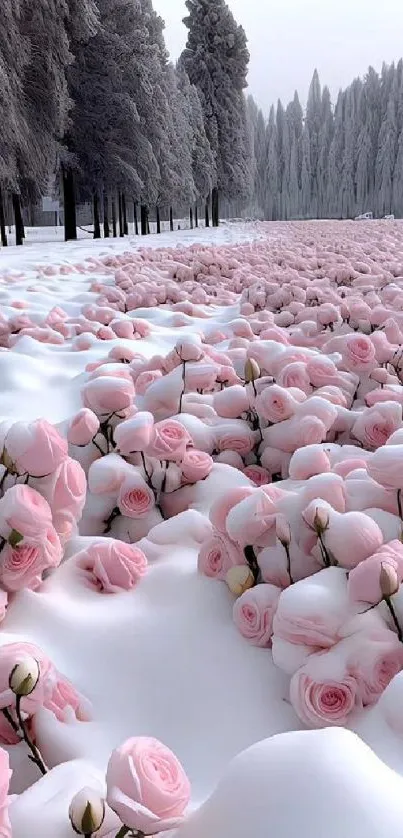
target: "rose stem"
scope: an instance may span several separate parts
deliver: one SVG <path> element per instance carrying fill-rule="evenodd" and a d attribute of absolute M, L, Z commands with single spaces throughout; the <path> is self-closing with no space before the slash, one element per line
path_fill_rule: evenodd
<path fill-rule="evenodd" d="M 16 713 L 20 727 L 23 738 L 28 747 L 32 754 L 32 759 L 38 767 L 43 775 L 47 774 L 47 769 L 42 759 L 39 751 L 34 744 L 30 739 L 26 730 L 24 721 L 22 717 L 21 710 L 21 696 L 16 696 Z"/>
<path fill-rule="evenodd" d="M 289 545 L 285 543 L 283 545 L 286 553 L 287 559 L 287 571 L 290 581 L 290 585 L 294 584 L 293 578 L 291 572 L 291 559 Z"/>
<path fill-rule="evenodd" d="M 259 567 L 254 549 L 252 545 L 247 545 L 244 549 L 244 553 L 246 561 L 253 575 L 255 583 L 257 583 L 259 575 Z"/>
<path fill-rule="evenodd" d="M 106 527 L 104 535 L 110 532 L 113 521 L 121 514 L 119 508 L 115 507 L 106 521 L 104 522 Z"/>
<path fill-rule="evenodd" d="M 399 516 L 402 521 L 403 519 L 402 511 L 401 494 L 401 489 L 398 489 L 397 494 L 397 500 Z"/>
<path fill-rule="evenodd" d="M 181 413 L 182 411 L 182 403 L 183 397 L 185 393 L 186 383 L 186 361 L 183 361 L 182 370 L 182 376 L 183 388 L 180 396 L 179 407 L 179 411 L 177 412 Z"/>
<path fill-rule="evenodd" d="M 389 610 L 396 628 L 399 641 L 403 643 L 403 634 L 394 608 L 391 601 L 391 597 L 386 597 L 384 598 Z"/>
<path fill-rule="evenodd" d="M 116 834 L 116 838 L 124 838 L 129 832 L 129 828 L 125 826 L 122 826 L 118 833 Z"/>
<path fill-rule="evenodd" d="M 152 480 L 147 468 L 144 453 L 141 451 L 140 453 L 143 467 L 145 474 L 148 486 L 152 490 L 155 500 L 156 507 L 160 513 L 163 519 L 166 520 L 166 518 L 164 514 L 161 506 L 158 500 L 157 495 L 155 488 L 152 483 Z"/>
<path fill-rule="evenodd" d="M 9 470 L 6 468 L 2 477 L 0 481 L 0 491 L 2 491 L 6 479 L 9 473 Z"/>

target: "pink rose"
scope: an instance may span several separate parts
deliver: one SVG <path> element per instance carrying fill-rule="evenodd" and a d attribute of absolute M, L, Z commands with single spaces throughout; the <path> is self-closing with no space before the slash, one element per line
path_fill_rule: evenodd
<path fill-rule="evenodd" d="M 162 372 L 159 370 L 148 370 L 140 373 L 137 378 L 135 387 L 137 395 L 143 396 L 150 385 L 152 384 L 158 379 L 162 377 Z"/>
<path fill-rule="evenodd" d="M 216 433 L 217 447 L 219 451 L 224 451 L 229 450 L 237 452 L 242 456 L 245 456 L 253 450 L 255 443 L 255 434 L 243 420 L 234 420 L 231 424 L 224 424 L 217 426 Z"/>
<path fill-rule="evenodd" d="M 186 392 L 195 391 L 193 392 L 202 391 L 207 392 L 212 390 L 215 385 L 219 368 L 213 364 L 201 363 L 193 364 L 186 366 L 185 380 Z"/>
<path fill-rule="evenodd" d="M 144 554 L 138 547 L 113 539 L 105 539 L 91 545 L 79 555 L 77 562 L 78 567 L 82 568 L 93 585 L 103 593 L 117 593 L 133 589 L 145 574 L 147 569 L 147 560 Z"/>
<path fill-rule="evenodd" d="M 19 473 L 23 474 L 27 473 L 34 477 L 46 476 L 54 471 L 68 455 L 68 446 L 67 442 L 50 423 L 42 418 L 31 423 L 17 422 L 11 427 L 6 436 L 5 445 L 7 453 Z"/>
<path fill-rule="evenodd" d="M 402 419 L 402 407 L 392 402 L 385 402 L 374 407 L 365 409 L 356 420 L 352 428 L 352 433 L 366 448 L 375 449 L 385 445 L 390 436 L 400 427 Z"/>
<path fill-rule="evenodd" d="M 360 706 L 359 689 L 355 678 L 343 672 L 339 676 L 331 677 L 316 672 L 315 665 L 319 656 L 315 655 L 310 657 L 306 664 L 292 676 L 290 684 L 290 697 L 291 703 L 299 719 L 310 728 L 321 728 L 334 725 L 342 727 L 348 725 L 348 718 L 355 708 Z"/>
<path fill-rule="evenodd" d="M 327 548 L 343 568 L 350 570 L 377 551 L 383 542 L 383 534 L 379 527 L 374 520 L 364 513 L 359 511 L 353 511 L 342 514 L 331 510 L 330 515 L 330 524 L 324 535 L 324 542 Z"/>
<path fill-rule="evenodd" d="M 131 379 L 109 376 L 105 376 L 89 381 L 85 386 L 83 392 L 83 399 L 85 407 L 91 409 L 96 415 L 104 417 L 108 415 L 118 414 L 126 410 L 132 405 L 135 393 L 134 385 Z"/>
<path fill-rule="evenodd" d="M 9 766 L 9 755 L 4 749 L 0 748 L 0 833 L 3 838 L 12 838 L 12 831 L 8 812 L 9 804 L 9 786 L 12 772 Z"/>
<path fill-rule="evenodd" d="M 180 360 L 184 362 L 198 362 L 203 356 L 203 350 L 200 344 L 200 340 L 192 339 L 192 337 L 186 337 L 177 341 L 175 348 L 175 350 Z"/>
<path fill-rule="evenodd" d="M 60 466 L 56 474 L 53 497 L 51 501 L 52 510 L 55 515 L 59 513 L 69 513 L 76 521 L 80 519 L 85 504 L 87 484 L 85 473 L 81 465 L 75 460 L 69 457 Z"/>
<path fill-rule="evenodd" d="M 375 554 L 367 558 L 351 570 L 348 581 L 348 588 L 349 596 L 352 602 L 363 602 L 373 605 L 380 603 L 383 597 L 380 585 L 380 576 L 383 565 L 389 567 L 396 573 L 398 585 L 403 582 L 403 545 L 399 540 L 394 540 L 380 547 Z"/>
<path fill-rule="evenodd" d="M 239 417 L 250 408 L 250 398 L 245 388 L 240 385 L 236 385 L 227 388 L 214 394 L 213 403 L 213 407 L 218 415 L 224 418 L 235 419 Z"/>
<path fill-rule="evenodd" d="M 255 545 L 263 547 L 268 546 L 275 541 L 276 505 L 263 489 L 259 488 L 254 490 L 252 494 L 244 499 L 230 510 L 226 520 L 227 533 L 231 539 L 243 548 L 248 545 Z"/>
<path fill-rule="evenodd" d="M 73 418 L 70 423 L 67 435 L 68 442 L 73 445 L 81 447 L 88 445 L 92 440 L 99 430 L 100 424 L 99 420 L 95 413 L 87 408 L 83 408 Z"/>
<path fill-rule="evenodd" d="M 254 485 L 258 487 L 269 484 L 271 481 L 271 476 L 268 471 L 264 468 L 258 465 L 252 464 L 243 469 L 243 472 Z"/>
<path fill-rule="evenodd" d="M 261 647 L 269 647 L 271 642 L 273 620 L 281 590 L 273 585 L 267 584 L 260 584 L 248 590 L 234 603 L 233 612 L 233 618 L 236 626 L 242 635 L 253 645 Z"/>
<path fill-rule="evenodd" d="M 214 527 L 222 533 L 226 534 L 226 520 L 230 510 L 244 499 L 252 494 L 254 490 L 251 486 L 243 486 L 241 487 L 236 487 L 228 491 L 222 496 L 217 499 L 211 506 L 209 515 L 210 520 Z"/>
<path fill-rule="evenodd" d="M 258 414 L 269 422 L 276 423 L 291 418 L 294 414 L 299 404 L 286 389 L 277 385 L 273 385 L 264 389 L 256 398 L 256 409 Z"/>
<path fill-rule="evenodd" d="M 228 571 L 231 567 L 246 564 L 245 559 L 241 551 L 235 543 L 218 531 L 214 531 L 212 536 L 202 546 L 199 552 L 198 561 L 198 568 L 201 573 L 211 578 L 215 578 L 219 580 L 224 580 Z"/>
<path fill-rule="evenodd" d="M 202 451 L 198 451 L 197 449 L 188 449 L 184 455 L 181 464 L 182 473 L 184 482 L 195 483 L 206 478 L 210 473 L 214 464 L 210 455 Z"/>
<path fill-rule="evenodd" d="M 181 461 L 187 448 L 192 442 L 191 436 L 183 425 L 177 421 L 168 419 L 159 422 L 155 424 L 152 430 L 151 439 L 146 451 L 147 456 L 162 460 Z"/>
<path fill-rule="evenodd" d="M 91 493 L 97 495 L 107 495 L 116 496 L 127 474 L 130 473 L 130 468 L 126 462 L 117 454 L 109 454 L 91 464 L 88 475 L 88 484 Z"/>
<path fill-rule="evenodd" d="M 373 453 L 367 464 L 368 473 L 370 477 L 382 486 L 388 489 L 394 489 L 398 490 L 403 488 L 403 444 L 397 445 L 383 446 Z"/>
<path fill-rule="evenodd" d="M 16 547 L 6 544 L 1 553 L 0 581 L 3 586 L 8 592 L 15 592 L 27 588 L 34 590 L 41 584 L 43 572 L 59 565 L 62 558 L 62 547 L 55 528 L 51 526 L 44 532 L 39 533 L 37 537 L 25 537 Z"/>
<path fill-rule="evenodd" d="M 347 665 L 349 673 L 353 676 L 357 683 L 360 697 L 364 706 L 373 705 L 379 698 L 395 675 L 403 669 L 403 647 L 396 634 L 385 627 L 371 632 L 360 632 L 350 638 L 353 649 L 347 657 Z"/>
<path fill-rule="evenodd" d="M 27 485 L 17 484 L 8 489 L 4 496 L 0 501 L 0 534 L 7 540 L 12 530 L 28 538 L 38 536 L 52 526 L 52 513 L 49 505 L 39 492 Z"/>
<path fill-rule="evenodd" d="M 115 442 L 120 452 L 123 456 L 127 456 L 135 452 L 140 452 L 145 450 L 150 443 L 154 421 L 153 414 L 143 411 L 138 413 L 133 417 L 119 424 L 114 431 L 114 436 Z"/>
<path fill-rule="evenodd" d="M 145 737 L 138 737 L 127 740 L 120 748 L 114 750 L 108 764 L 106 779 L 108 804 L 126 826 L 130 829 L 151 835 L 178 827 L 183 820 L 182 816 L 190 798 L 190 783 L 181 765 L 173 753 L 156 739 Z"/>
<path fill-rule="evenodd" d="M 341 350 L 343 363 L 347 370 L 357 373 L 364 372 L 371 372 L 377 365 L 376 361 L 375 348 L 370 338 L 362 334 L 357 333 L 348 335 L 341 347 Z"/>
<path fill-rule="evenodd" d="M 125 479 L 120 488 L 118 497 L 117 504 L 122 515 L 135 519 L 146 517 L 155 506 L 155 499 L 153 491 L 147 484 L 141 474 L 133 470 Z"/>
<path fill-rule="evenodd" d="M 275 637 L 296 645 L 310 647 L 313 651 L 330 648 L 337 642 L 341 628 L 344 624 L 351 610 L 348 598 L 346 575 L 342 569 L 331 567 L 288 587 L 281 595 L 273 624 Z"/>
<path fill-rule="evenodd" d="M 90 721 L 91 717 L 91 706 L 87 699 L 85 699 L 65 677 L 56 672 L 55 677 L 56 681 L 49 697 L 45 698 L 44 707 L 52 712 L 60 722 L 64 722 L 66 718 L 66 710 L 71 707 L 78 721 Z"/>

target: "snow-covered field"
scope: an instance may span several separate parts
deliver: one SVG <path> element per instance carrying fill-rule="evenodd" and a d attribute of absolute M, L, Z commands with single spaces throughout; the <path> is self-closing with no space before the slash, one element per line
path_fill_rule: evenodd
<path fill-rule="evenodd" d="M 47 473 L 22 467 L 1 480 L 0 535 L 9 538 L 7 492 L 30 471 L 29 485 L 49 500 L 53 524 L 63 544 L 64 562 L 30 586 L 20 586 L 0 569 L 0 586 L 8 591 L 8 608 L 0 628 L 0 645 L 22 641 L 36 644 L 90 704 L 66 700 L 58 714 L 37 704 L 30 730 L 50 771 L 40 780 L 37 766 L 28 761 L 26 743 L 10 744 L 0 730 L 12 767 L 10 814 L 13 838 L 74 836 L 67 813 L 72 796 L 85 785 L 104 791 L 105 770 L 112 750 L 131 736 L 155 736 L 175 752 L 192 783 L 189 816 L 176 838 L 294 838 L 379 838 L 400 833 L 403 813 L 403 650 L 395 624 L 403 625 L 403 550 L 399 507 L 403 476 L 403 222 L 316 222 L 268 224 L 227 224 L 216 230 L 187 230 L 140 239 L 64 242 L 29 240 L 25 247 L 0 250 L 0 441 L 13 461 L 27 443 L 26 429 L 12 424 L 45 418 L 69 439 L 69 455 L 83 466 L 89 485 L 82 519 L 76 528 L 84 500 L 77 476 L 58 494 Z M 104 536 L 137 543 L 149 563 L 145 576 L 116 584 L 120 592 L 104 593 L 90 557 Z M 176 421 L 203 458 L 190 464 L 169 450 L 170 441 L 154 439 L 158 422 Z M 84 406 L 113 428 L 83 447 L 72 443 L 71 420 Z M 155 421 L 153 443 L 145 444 L 146 466 L 126 441 Z M 98 836 L 116 836 L 122 823 L 110 811 Z M 257 575 L 249 580 L 244 548 L 257 559 Z M 386 570 L 391 589 L 379 588 L 380 570 Z M 233 591 L 244 592 L 239 601 L 224 580 L 229 569 Z"/>

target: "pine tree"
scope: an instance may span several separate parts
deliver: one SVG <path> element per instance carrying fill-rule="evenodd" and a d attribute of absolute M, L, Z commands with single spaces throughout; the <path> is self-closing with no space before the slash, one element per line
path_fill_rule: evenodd
<path fill-rule="evenodd" d="M 185 0 L 189 15 L 183 20 L 189 31 L 186 47 L 181 60 L 192 84 L 196 84 L 202 106 L 206 132 L 215 159 L 215 181 L 213 187 L 213 224 L 219 225 L 219 193 L 229 200 L 247 197 L 250 189 L 250 163 L 245 99 L 243 93 L 245 88 L 249 57 L 244 30 L 238 25 L 224 0 Z"/>

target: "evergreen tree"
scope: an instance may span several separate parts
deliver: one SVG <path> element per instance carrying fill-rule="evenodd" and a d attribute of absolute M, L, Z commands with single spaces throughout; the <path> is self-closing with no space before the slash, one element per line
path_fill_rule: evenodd
<path fill-rule="evenodd" d="M 250 187 L 250 152 L 248 137 L 245 99 L 243 93 L 245 88 L 249 57 L 244 30 L 238 25 L 224 0 L 185 0 L 189 14 L 184 21 L 189 31 L 186 47 L 182 55 L 182 62 L 192 84 L 196 84 L 202 106 L 206 132 L 215 159 L 215 179 L 213 187 L 213 224 L 219 225 L 219 192 L 228 200 L 247 198 Z"/>

